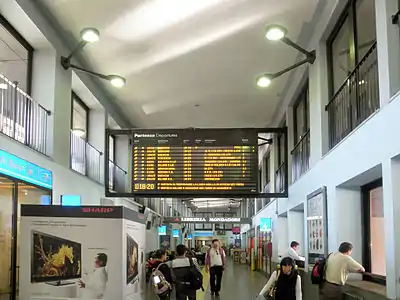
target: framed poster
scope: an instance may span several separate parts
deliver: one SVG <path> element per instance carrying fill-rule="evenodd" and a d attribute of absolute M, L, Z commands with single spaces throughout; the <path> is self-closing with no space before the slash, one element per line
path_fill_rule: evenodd
<path fill-rule="evenodd" d="M 307 233 L 308 255 L 308 259 L 309 265 L 313 265 L 321 257 L 325 257 L 328 253 L 327 216 L 327 198 L 326 187 L 322 187 L 307 196 Z"/>

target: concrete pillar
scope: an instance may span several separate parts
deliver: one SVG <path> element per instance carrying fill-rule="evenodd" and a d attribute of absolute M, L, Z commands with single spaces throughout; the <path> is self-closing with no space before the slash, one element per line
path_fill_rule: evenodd
<path fill-rule="evenodd" d="M 400 299 L 400 234 L 399 236 L 400 228 L 400 220 L 398 216 L 400 215 L 400 203 L 398 200 L 400 196 L 400 185 L 398 184 L 400 181 L 400 157 L 395 158 L 395 159 L 384 161 L 382 165 L 383 183 L 384 218 L 385 222 L 386 270 L 386 294 L 389 299 Z"/>
<path fill-rule="evenodd" d="M 328 71 L 326 55 L 326 45 L 322 42 L 317 49 L 316 54 L 316 59 L 313 65 L 309 65 L 309 103 L 310 133 L 310 170 L 319 161 L 324 154 L 328 152 L 329 146 L 328 123 L 328 115 L 324 107 L 329 103 L 328 84 Z"/>
<path fill-rule="evenodd" d="M 288 242 L 295 241 L 299 242 L 300 244 L 299 254 L 303 256 L 305 255 L 305 251 L 307 247 L 307 246 L 304 241 L 304 235 L 305 237 L 304 230 L 304 214 L 303 212 L 295 211 L 288 211 L 288 215 L 287 219 L 288 223 Z"/>
<path fill-rule="evenodd" d="M 70 139 L 71 117 L 71 90 L 72 74 L 70 70 L 66 71 L 60 64 L 60 56 L 54 49 L 46 49 L 42 50 L 38 49 L 35 53 L 33 61 L 32 92 L 32 97 L 44 107 L 52 112 L 48 118 L 47 127 L 47 140 L 46 151 L 48 155 L 52 157 L 55 162 L 68 168 L 70 167 Z"/>
<path fill-rule="evenodd" d="M 91 109 L 89 113 L 89 128 L 88 133 L 89 131 L 88 139 L 89 143 L 103 154 L 100 160 L 100 178 L 103 182 L 104 178 L 104 163 L 105 141 L 105 130 L 108 126 L 108 115 L 104 108 L 98 108 L 96 109 Z"/>
<path fill-rule="evenodd" d="M 398 11 L 398 1 L 392 0 L 383 0 L 379 1 L 375 1 L 376 25 L 377 44 L 378 66 L 380 102 L 382 108 L 400 88 L 400 40 L 399 25 L 395 24 L 392 24 L 391 16 Z"/>

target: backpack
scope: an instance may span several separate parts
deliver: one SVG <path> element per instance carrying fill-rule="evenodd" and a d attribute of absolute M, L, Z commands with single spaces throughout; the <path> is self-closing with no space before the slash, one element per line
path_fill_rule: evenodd
<path fill-rule="evenodd" d="M 268 300 L 272 300 L 275 299 L 276 286 L 280 275 L 280 270 L 279 268 L 275 271 L 277 272 L 275 281 L 268 291 L 267 292 L 266 297 L 264 297 Z"/>
<path fill-rule="evenodd" d="M 190 265 L 188 277 L 190 284 L 190 288 L 196 290 L 202 289 L 203 291 L 203 277 L 202 273 L 200 273 L 194 265 L 193 260 L 192 258 L 188 258 L 190 263 Z"/>
<path fill-rule="evenodd" d="M 325 259 L 325 257 L 318 259 L 312 269 L 311 276 L 311 280 L 312 284 L 317 285 L 319 285 L 323 283 L 325 279 L 325 274 L 326 270 L 327 262 L 328 259 L 331 254 L 329 254 Z"/>
<path fill-rule="evenodd" d="M 171 284 L 166 280 L 164 275 L 163 274 L 159 269 L 159 268 L 162 264 L 162 263 L 158 265 L 156 269 L 152 272 L 150 281 L 153 287 L 154 293 L 157 295 L 161 295 L 171 290 Z"/>

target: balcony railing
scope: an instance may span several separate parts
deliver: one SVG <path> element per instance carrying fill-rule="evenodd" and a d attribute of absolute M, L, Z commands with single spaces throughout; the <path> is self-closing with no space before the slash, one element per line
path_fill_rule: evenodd
<path fill-rule="evenodd" d="M 308 130 L 301 138 L 297 143 L 291 152 L 292 158 L 292 182 L 294 182 L 302 176 L 309 169 L 310 149 L 310 131 Z"/>
<path fill-rule="evenodd" d="M 109 163 L 109 188 L 114 191 L 117 192 L 121 192 L 121 193 L 126 191 L 127 172 L 121 168 L 116 164 L 110 160 Z"/>
<path fill-rule="evenodd" d="M 71 168 L 76 171 L 100 183 L 103 183 L 103 179 L 101 175 L 101 167 L 102 153 L 91 145 L 85 140 L 77 136 L 71 131 Z"/>
<path fill-rule="evenodd" d="M 270 193 L 271 191 L 270 181 L 268 181 L 265 185 L 263 191 L 265 193 Z M 262 207 L 264 207 L 272 200 L 269 198 L 263 198 L 262 201 Z"/>
<path fill-rule="evenodd" d="M 329 123 L 329 136 L 330 148 L 334 147 L 360 124 L 379 108 L 380 103 L 379 98 L 378 65 L 377 58 L 376 41 L 364 57 L 351 73 L 339 89 L 325 108 L 328 113 Z"/>
<path fill-rule="evenodd" d="M 282 162 L 277 170 L 276 169 L 275 176 L 275 192 L 280 193 L 285 191 L 285 162 Z"/>
<path fill-rule="evenodd" d="M 24 144 L 37 151 L 46 154 L 47 128 L 48 117 L 51 113 L 35 101 L 27 94 L 19 88 L 17 82 L 12 82 L 2 74 L 0 72 L 0 132 L 10 137 L 19 142 Z"/>

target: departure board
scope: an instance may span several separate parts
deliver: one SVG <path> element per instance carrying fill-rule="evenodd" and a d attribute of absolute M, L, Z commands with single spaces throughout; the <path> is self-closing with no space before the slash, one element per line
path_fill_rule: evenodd
<path fill-rule="evenodd" d="M 179 129 L 175 130 L 139 130 L 133 132 L 133 169 L 133 193 L 148 194 L 177 194 L 194 195 L 198 194 L 223 195 L 258 194 L 258 140 L 256 131 L 251 129 Z"/>

